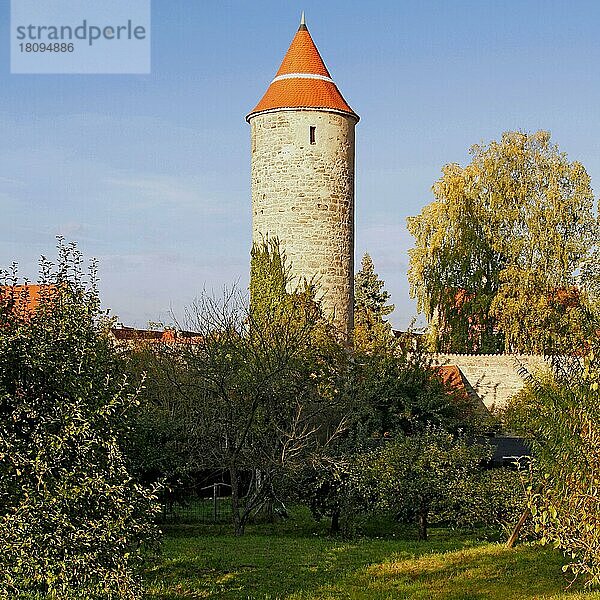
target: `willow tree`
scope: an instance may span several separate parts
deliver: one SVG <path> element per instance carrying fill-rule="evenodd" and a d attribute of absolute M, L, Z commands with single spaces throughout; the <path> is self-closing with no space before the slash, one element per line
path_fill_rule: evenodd
<path fill-rule="evenodd" d="M 600 314 L 600 216 L 599 222 L 596 228 L 596 241 L 594 247 L 588 259 L 583 265 L 581 271 L 581 281 L 582 287 L 588 295 L 590 300 L 591 308 L 596 311 L 596 314 Z"/>
<path fill-rule="evenodd" d="M 560 301 L 575 288 L 577 270 L 588 260 L 598 228 L 594 215 L 594 199 L 588 174 L 580 162 L 572 161 L 552 143 L 548 132 L 541 131 L 534 133 L 506 132 L 501 140 L 471 147 L 472 162 L 465 167 L 450 163 L 442 169 L 442 177 L 432 186 L 435 200 L 424 208 L 420 215 L 408 219 L 408 228 L 417 243 L 410 251 L 409 281 L 412 295 L 428 319 L 434 349 L 445 351 L 490 352 L 505 350 L 528 352 L 545 352 L 567 335 L 569 321 L 575 322 L 572 303 Z"/>

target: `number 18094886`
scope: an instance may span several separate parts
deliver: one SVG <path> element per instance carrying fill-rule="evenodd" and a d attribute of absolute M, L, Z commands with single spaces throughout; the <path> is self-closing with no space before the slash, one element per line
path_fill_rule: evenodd
<path fill-rule="evenodd" d="M 54 43 L 20 43 L 19 45 L 21 53 L 22 52 L 30 53 L 45 52 L 70 53 L 74 51 L 74 43 L 60 43 L 56 42 Z"/>

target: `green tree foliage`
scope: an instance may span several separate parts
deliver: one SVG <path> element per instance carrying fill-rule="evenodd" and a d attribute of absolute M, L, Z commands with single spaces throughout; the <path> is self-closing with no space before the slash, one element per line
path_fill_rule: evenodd
<path fill-rule="evenodd" d="M 136 390 L 128 384 L 123 362 L 104 328 L 93 267 L 86 284 L 80 255 L 75 246 L 60 243 L 57 266 L 44 259 L 41 263 L 41 289 L 38 306 L 33 310 L 26 290 L 15 286 L 15 277 L 4 277 L 0 306 L 0 536 L 0 593 L 1 597 L 86 598 L 138 598 L 141 592 L 137 574 L 145 549 L 155 540 L 156 530 L 152 524 L 155 502 L 153 493 L 131 481 L 119 443 L 126 430 L 126 415 L 135 400 Z"/>
<path fill-rule="evenodd" d="M 472 399 L 461 390 L 456 390 L 444 383 L 431 363 L 430 357 L 418 348 L 401 350 L 395 343 L 387 352 L 356 354 L 352 372 L 353 393 L 357 401 L 362 431 L 368 431 L 368 436 L 380 438 L 401 433 L 408 435 L 422 430 L 429 425 L 434 425 L 455 433 L 461 430 L 473 433 L 479 430 L 482 425 L 482 413 Z"/>
<path fill-rule="evenodd" d="M 409 436 L 397 436 L 374 450 L 361 454 L 355 464 L 357 484 L 363 496 L 369 498 L 375 507 L 392 512 L 401 520 L 418 523 L 419 539 L 427 539 L 428 527 L 432 515 L 444 515 L 448 521 L 463 523 L 465 507 L 472 501 L 471 490 L 477 485 L 481 462 L 489 457 L 489 448 L 468 442 L 463 436 L 455 436 L 439 428 L 427 427 L 423 432 Z"/>
<path fill-rule="evenodd" d="M 600 315 L 600 215 L 596 229 L 596 238 L 594 246 L 589 256 L 582 266 L 581 281 L 581 287 L 586 292 L 589 297 L 591 307 L 596 315 Z"/>
<path fill-rule="evenodd" d="M 331 444 L 312 460 L 305 470 L 298 486 L 302 491 L 301 497 L 317 518 L 330 516 L 332 533 L 342 530 L 346 534 L 352 531 L 357 516 L 382 507 L 361 492 L 361 466 L 369 461 L 362 456 L 388 445 L 390 439 L 402 438 L 417 439 L 430 429 L 447 432 L 450 437 L 468 434 L 472 437 L 482 429 L 485 418 L 468 396 L 446 385 L 432 366 L 428 357 L 420 348 L 404 347 L 390 339 L 386 348 L 380 347 L 375 351 L 354 352 L 348 369 L 347 418 L 345 431 Z"/>
<path fill-rule="evenodd" d="M 456 164 L 445 165 L 441 178 L 433 186 L 435 201 L 425 207 L 420 215 L 408 219 L 408 227 L 417 244 L 410 252 L 409 278 L 412 295 L 429 320 L 433 349 L 443 351 L 493 352 L 504 350 L 524 352 L 545 352 L 564 341 L 568 323 L 578 321 L 570 312 L 579 308 L 556 302 L 556 295 L 575 287 L 577 270 L 587 261 L 597 235 L 597 222 L 593 214 L 594 201 L 589 177 L 580 162 L 572 162 L 551 143 L 549 133 L 541 131 L 533 134 L 506 132 L 500 141 L 471 148 L 472 162 L 464 168 Z"/>
<path fill-rule="evenodd" d="M 250 289 L 250 302 L 248 323 L 270 335 L 280 335 L 279 327 L 283 327 L 291 332 L 296 327 L 299 331 L 308 328 L 311 340 L 316 343 L 319 339 L 326 345 L 333 340 L 334 332 L 333 325 L 325 319 L 317 299 L 317 285 L 314 280 L 294 280 L 291 265 L 277 238 L 272 238 L 260 243 L 254 243 L 251 250 Z"/>
<path fill-rule="evenodd" d="M 383 318 L 394 311 L 394 305 L 387 305 L 391 295 L 384 288 L 385 282 L 379 279 L 378 275 L 375 271 L 373 262 L 369 254 L 365 253 L 362 259 L 361 270 L 355 275 L 354 294 L 354 347 L 368 351 L 387 346 L 392 335 L 391 325 Z"/>
<path fill-rule="evenodd" d="M 288 286 L 291 286 L 291 265 L 287 262 L 285 254 L 282 250 L 278 239 L 274 238 L 265 241 L 261 244 L 257 243 L 253 244 L 251 251 L 250 276 L 250 301 L 252 309 L 257 318 L 269 318 L 274 313 L 285 309 L 290 300 Z"/>
<path fill-rule="evenodd" d="M 387 515 L 398 521 L 416 525 L 421 538 L 426 539 L 428 525 L 449 525 L 464 528 L 484 527 L 489 530 L 508 531 L 519 518 L 525 504 L 525 495 L 520 474 L 515 470 L 507 468 L 485 469 L 482 465 L 490 457 L 490 447 L 484 443 L 473 443 L 473 439 L 461 433 L 455 435 L 434 426 L 428 426 L 411 435 L 397 434 L 354 448 L 349 439 L 336 457 L 324 456 L 312 463 L 302 483 L 300 496 L 308 505 L 316 518 L 331 517 L 331 533 L 356 534 L 365 520 L 374 515 Z"/>
<path fill-rule="evenodd" d="M 158 497 L 165 512 L 178 503 L 184 502 L 189 496 L 188 490 L 194 486 L 196 474 L 202 465 L 202 441 L 198 427 L 198 412 L 202 405 L 192 395 L 180 392 L 180 387 L 189 377 L 182 362 L 175 352 L 165 351 L 155 343 L 146 343 L 139 341 L 127 350 L 129 372 L 140 391 L 137 405 L 132 412 L 132 425 L 127 435 L 126 453 L 132 474 L 137 480 L 147 485 L 159 485 Z"/>
<path fill-rule="evenodd" d="M 484 527 L 508 535 L 521 515 L 526 504 L 526 495 L 520 472 L 515 467 L 499 467 L 501 468 L 480 469 L 474 479 L 467 479 L 461 494 L 465 501 L 463 505 L 453 504 L 435 516 L 443 522 L 451 522 L 461 527 L 467 528 Z"/>
<path fill-rule="evenodd" d="M 588 342 L 583 348 L 584 356 L 570 358 L 558 357 L 553 360 L 553 373 L 538 375 L 526 389 L 513 402 L 509 412 L 510 423 L 529 439 L 535 460 L 531 475 L 528 497 L 529 505 L 537 530 L 542 534 L 542 543 L 550 543 L 561 549 L 570 560 L 568 567 L 575 576 L 584 576 L 588 585 L 600 585 L 600 442 L 600 345 L 598 335 L 600 323 L 591 319 Z"/>

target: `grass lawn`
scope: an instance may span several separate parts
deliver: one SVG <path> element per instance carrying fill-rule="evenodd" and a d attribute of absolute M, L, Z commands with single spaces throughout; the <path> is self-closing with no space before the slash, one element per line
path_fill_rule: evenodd
<path fill-rule="evenodd" d="M 236 538 L 224 527 L 211 526 L 170 528 L 167 532 L 161 561 L 147 572 L 148 599 L 217 598 L 221 599 L 358 600 L 426 599 L 435 598 L 458 600 L 491 599 L 573 599 L 600 600 L 600 593 L 584 594 L 575 586 L 568 592 L 564 592 L 567 582 L 561 573 L 562 555 L 549 549 L 523 545 L 508 551 L 502 545 L 445 530 L 433 530 L 430 541 L 422 542 L 391 538 L 364 538 L 348 541 L 326 537 L 324 525 L 312 524 L 302 512 L 296 514 L 283 524 L 250 526 L 245 537 Z"/>

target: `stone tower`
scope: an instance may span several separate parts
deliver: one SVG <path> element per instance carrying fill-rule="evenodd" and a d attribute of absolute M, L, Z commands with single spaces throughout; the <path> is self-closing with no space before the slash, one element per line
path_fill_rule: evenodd
<path fill-rule="evenodd" d="M 253 241 L 278 237 L 292 268 L 292 275 L 299 280 L 316 278 L 320 299 L 326 315 L 332 318 L 343 334 L 348 335 L 353 327 L 354 230 L 354 166 L 355 126 L 359 118 L 346 102 L 335 85 L 308 31 L 303 16 L 300 26 L 274 78 L 262 99 L 246 118 L 251 127 L 251 172 L 253 231 Z"/>

